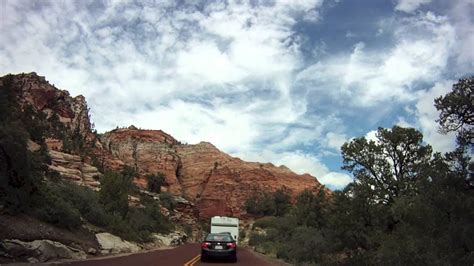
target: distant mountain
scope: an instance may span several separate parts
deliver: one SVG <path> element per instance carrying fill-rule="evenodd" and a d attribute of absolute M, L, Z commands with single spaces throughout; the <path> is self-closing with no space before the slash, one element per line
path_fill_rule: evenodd
<path fill-rule="evenodd" d="M 285 186 L 293 198 L 300 192 L 306 189 L 316 190 L 322 187 L 315 177 L 307 174 L 298 175 L 286 167 L 277 167 L 270 163 L 247 162 L 224 153 L 208 142 L 202 142 L 194 145 L 182 144 L 170 135 L 160 130 L 142 130 L 133 126 L 113 130 L 104 134 L 96 134 L 92 127 L 85 98 L 80 95 L 72 98 L 67 91 L 58 89 L 36 73 L 13 75 L 12 89 L 22 109 L 29 108 L 36 112 L 44 114 L 46 123 L 44 126 L 48 132 L 46 142 L 52 161 L 48 168 L 59 173 L 61 177 L 94 188 L 100 187 L 99 178 L 106 170 L 120 170 L 126 165 L 134 167 L 138 174 L 135 179 L 135 183 L 142 187 L 146 186 L 146 176 L 160 172 L 165 175 L 164 190 L 187 199 L 195 204 L 199 211 L 199 216 L 204 218 L 216 215 L 245 217 L 244 202 L 252 193 L 263 191 L 273 192 Z"/>

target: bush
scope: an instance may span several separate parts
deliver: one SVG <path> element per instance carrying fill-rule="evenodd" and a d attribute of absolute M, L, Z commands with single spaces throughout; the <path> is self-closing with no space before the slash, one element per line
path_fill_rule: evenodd
<path fill-rule="evenodd" d="M 159 195 L 160 202 L 162 206 L 170 210 L 174 210 L 176 208 L 177 204 L 175 200 L 173 195 L 169 193 L 165 192 Z"/>
<path fill-rule="evenodd" d="M 42 190 L 40 195 L 36 197 L 35 205 L 35 209 L 32 211 L 33 215 L 46 222 L 65 228 L 72 230 L 77 228 L 81 225 L 80 214 L 78 210 L 70 203 L 66 201 L 64 196 L 58 187 L 59 186 L 45 185 Z"/>
<path fill-rule="evenodd" d="M 264 242 L 265 242 L 265 235 L 254 232 L 251 232 L 250 234 L 249 241 L 249 245 L 254 246 L 258 246 Z"/>
<path fill-rule="evenodd" d="M 90 188 L 77 185 L 76 184 L 67 182 L 62 184 L 59 188 L 62 196 L 64 200 L 68 202 L 78 210 L 84 219 L 93 224 L 100 226 L 106 226 L 109 222 L 110 217 L 106 212 L 104 208 L 99 202 L 99 194 L 91 189 Z"/>
<path fill-rule="evenodd" d="M 113 215 L 111 218 L 111 222 L 108 228 L 115 234 L 126 240 L 140 242 L 147 242 L 152 240 L 151 233 L 155 232 L 166 233 L 170 232 L 173 227 L 171 223 L 160 212 L 158 204 L 154 203 L 154 204 L 147 206 L 143 209 L 131 208 L 126 217 L 124 218 L 118 215 Z"/>
<path fill-rule="evenodd" d="M 244 204 L 244 208 L 246 209 L 247 213 L 259 216 L 283 216 L 289 211 L 290 207 L 290 200 L 291 198 L 288 191 L 284 186 L 274 192 L 265 192 L 263 193 L 255 191 L 251 196 L 247 198 Z"/>
<path fill-rule="evenodd" d="M 128 203 L 128 194 L 132 185 L 132 180 L 133 176 L 131 174 L 124 172 L 120 173 L 112 172 L 106 172 L 101 181 L 101 189 L 99 193 L 99 200 L 101 204 L 105 207 L 106 212 L 124 217 L 126 216 L 129 208 Z"/>
<path fill-rule="evenodd" d="M 253 227 L 258 227 L 263 229 L 268 228 L 270 227 L 275 228 L 278 221 L 279 220 L 275 217 L 269 216 L 270 217 L 265 217 L 258 219 L 254 222 Z"/>
<path fill-rule="evenodd" d="M 147 187 L 150 192 L 159 193 L 160 193 L 161 189 L 161 186 L 164 184 L 165 180 L 165 175 L 162 173 L 158 173 L 156 174 L 147 176 Z"/>

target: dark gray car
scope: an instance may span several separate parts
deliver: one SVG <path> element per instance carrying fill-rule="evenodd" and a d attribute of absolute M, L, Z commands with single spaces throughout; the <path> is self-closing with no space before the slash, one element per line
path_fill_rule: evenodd
<path fill-rule="evenodd" d="M 227 259 L 236 262 L 237 260 L 237 246 L 235 241 L 229 233 L 222 233 L 214 234 L 212 233 L 207 235 L 207 236 L 201 245 L 201 261 L 206 261 L 212 258 L 223 259 Z"/>

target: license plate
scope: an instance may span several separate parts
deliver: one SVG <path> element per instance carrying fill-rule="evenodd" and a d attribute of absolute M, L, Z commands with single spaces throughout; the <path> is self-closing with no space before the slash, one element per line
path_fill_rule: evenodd
<path fill-rule="evenodd" d="M 224 248 L 221 246 L 215 246 L 214 248 L 217 250 L 221 250 Z"/>

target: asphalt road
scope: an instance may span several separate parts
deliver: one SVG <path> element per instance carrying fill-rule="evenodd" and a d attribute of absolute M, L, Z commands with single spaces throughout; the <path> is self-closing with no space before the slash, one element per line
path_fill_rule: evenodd
<path fill-rule="evenodd" d="M 207 265 L 211 266 L 226 265 L 247 265 L 270 266 L 271 264 L 267 262 L 262 258 L 258 257 L 248 250 L 244 248 L 239 248 L 237 252 L 238 261 L 235 263 L 222 261 L 200 262 L 200 244 L 188 244 L 172 249 L 152 251 L 150 252 L 117 257 L 95 259 L 73 262 L 67 262 L 60 265 L 72 265 L 77 266 L 82 265 L 103 266 L 107 265 L 122 266 L 128 265 L 133 266 L 161 265 L 166 266 L 186 266 Z"/>

